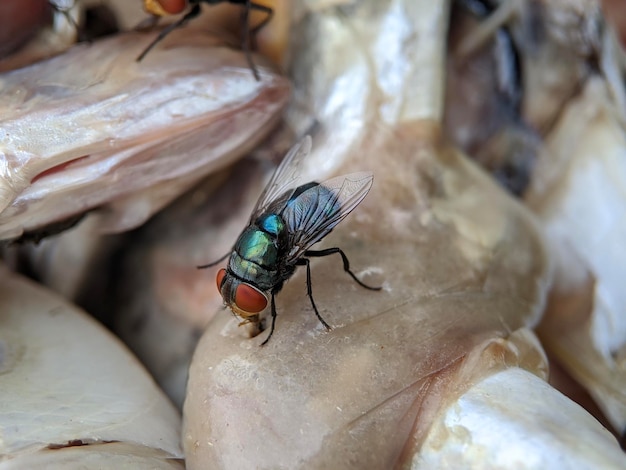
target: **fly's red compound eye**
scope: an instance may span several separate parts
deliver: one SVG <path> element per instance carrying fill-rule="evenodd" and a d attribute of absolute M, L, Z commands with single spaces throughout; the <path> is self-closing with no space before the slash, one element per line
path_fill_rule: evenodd
<path fill-rule="evenodd" d="M 219 270 L 217 274 L 216 280 L 218 291 L 221 291 L 221 288 L 224 278 L 226 274 L 226 270 L 223 268 Z"/>
<path fill-rule="evenodd" d="M 158 2 L 164 10 L 170 14 L 178 14 L 182 12 L 186 8 L 187 4 L 186 0 L 158 0 Z"/>
<path fill-rule="evenodd" d="M 183 12 L 187 6 L 187 0 L 144 0 L 144 9 L 149 13 L 159 16 L 175 15 Z"/>
<path fill-rule="evenodd" d="M 235 294 L 235 305 L 242 311 L 254 314 L 258 313 L 264 310 L 267 305 L 267 298 L 260 291 L 249 285 L 241 283 L 237 286 Z"/>

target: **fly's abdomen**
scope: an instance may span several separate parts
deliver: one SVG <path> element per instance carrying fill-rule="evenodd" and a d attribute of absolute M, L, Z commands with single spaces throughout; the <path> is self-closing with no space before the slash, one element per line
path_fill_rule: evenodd
<path fill-rule="evenodd" d="M 327 220 L 330 215 L 341 211 L 341 204 L 338 199 L 337 193 L 317 183 L 309 183 L 298 188 L 287 203 L 282 213 L 285 222 L 291 231 L 311 231 L 316 227 L 320 226 Z"/>

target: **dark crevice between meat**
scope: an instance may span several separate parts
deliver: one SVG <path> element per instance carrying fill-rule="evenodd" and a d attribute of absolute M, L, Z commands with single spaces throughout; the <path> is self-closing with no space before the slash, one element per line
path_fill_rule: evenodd
<path fill-rule="evenodd" d="M 492 13 L 496 7 L 492 2 L 479 0 L 456 0 L 453 5 L 449 38 L 449 57 L 447 67 L 447 83 L 444 128 L 449 137 L 487 171 L 506 189 L 515 196 L 521 196 L 528 187 L 540 140 L 538 133 L 524 122 L 520 115 L 523 86 L 519 54 L 509 30 L 505 27 L 500 28 L 489 42 L 469 57 L 455 57 L 455 49 L 462 43 L 464 36 Z"/>

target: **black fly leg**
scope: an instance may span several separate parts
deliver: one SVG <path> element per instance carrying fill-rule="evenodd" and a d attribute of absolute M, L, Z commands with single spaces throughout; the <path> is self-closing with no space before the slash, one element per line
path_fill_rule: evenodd
<path fill-rule="evenodd" d="M 273 15 L 273 9 L 264 5 L 259 4 L 249 1 L 248 4 L 248 8 L 256 10 L 265 13 L 266 17 L 257 25 L 249 31 L 251 36 L 253 36 L 265 26 L 272 19 Z"/>
<path fill-rule="evenodd" d="M 343 251 L 340 248 L 336 247 L 323 250 L 308 250 L 304 252 L 304 256 L 315 257 L 322 257 L 338 253 L 341 255 L 343 262 L 344 270 L 361 286 L 367 289 L 372 290 L 381 290 L 383 287 L 375 287 L 369 286 L 365 284 L 357 278 L 355 274 L 350 270 L 350 266 L 349 261 L 347 257 Z"/>
<path fill-rule="evenodd" d="M 255 65 L 252 59 L 251 50 L 251 32 L 249 24 L 249 15 L 252 4 L 250 0 L 246 0 L 245 5 L 242 11 L 241 15 L 242 19 L 241 19 L 244 29 L 243 34 L 242 49 L 245 55 L 246 59 L 255 79 L 260 82 L 260 77 L 257 70 Z"/>
<path fill-rule="evenodd" d="M 327 330 L 331 330 L 332 329 L 322 317 L 319 313 L 314 301 L 312 294 L 311 272 L 310 269 L 310 260 L 306 258 L 299 258 L 296 263 L 298 265 L 306 265 L 307 273 L 307 282 L 306 280 L 307 288 L 307 294 L 310 300 L 312 306 L 317 317 Z"/>
<path fill-rule="evenodd" d="M 260 346 L 262 346 L 266 345 L 272 336 L 274 332 L 275 326 L 276 317 L 277 315 L 275 303 L 275 292 L 271 292 L 271 310 L 272 322 L 269 335 L 268 336 L 261 344 Z"/>
<path fill-rule="evenodd" d="M 225 255 L 217 260 L 208 264 L 204 265 L 197 266 L 197 269 L 203 269 L 211 267 L 216 265 L 220 263 L 226 259 L 232 252 L 233 251 L 229 252 Z"/>
<path fill-rule="evenodd" d="M 242 12 L 243 36 L 243 40 L 242 47 L 250 68 L 251 69 L 256 80 L 259 81 L 260 77 L 255 65 L 252 60 L 251 52 L 253 41 L 257 32 L 263 28 L 271 19 L 273 15 L 273 9 L 264 5 L 255 3 L 250 0 L 244 0 L 244 8 Z M 265 13 L 266 17 L 257 25 L 253 28 L 250 28 L 249 21 L 249 14 L 252 9 Z M 231 0 L 231 3 L 239 3 L 241 2 Z"/>
<path fill-rule="evenodd" d="M 173 31 L 178 28 L 183 26 L 189 21 L 197 17 L 201 13 L 201 8 L 199 4 L 195 4 L 190 11 L 186 14 L 179 20 L 171 24 L 161 31 L 157 37 L 140 55 L 135 61 L 140 62 L 154 46 L 162 40 Z"/>

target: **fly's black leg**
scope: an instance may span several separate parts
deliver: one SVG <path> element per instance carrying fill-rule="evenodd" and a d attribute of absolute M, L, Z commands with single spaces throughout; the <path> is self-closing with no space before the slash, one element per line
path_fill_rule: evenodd
<path fill-rule="evenodd" d="M 341 255 L 343 262 L 344 270 L 361 286 L 367 289 L 376 291 L 382 289 L 382 287 L 375 287 L 369 286 L 365 284 L 357 278 L 355 274 L 350 270 L 350 266 L 349 261 L 347 257 L 343 251 L 340 248 L 336 247 L 323 250 L 308 250 L 304 252 L 304 256 L 315 257 L 322 257 L 338 253 Z"/>
<path fill-rule="evenodd" d="M 262 12 L 266 14 L 266 16 L 260 23 L 250 30 L 250 34 L 253 36 L 265 26 L 269 23 L 273 16 L 273 9 L 264 5 L 259 4 L 249 1 L 249 7 L 248 8 L 256 10 Z"/>
<path fill-rule="evenodd" d="M 298 265 L 306 265 L 307 273 L 307 282 L 306 280 L 307 288 L 307 294 L 310 300 L 312 306 L 317 317 L 327 330 L 331 330 L 332 329 L 322 317 L 319 313 L 314 301 L 312 294 L 311 272 L 310 269 L 310 260 L 306 258 L 301 258 L 295 263 Z"/>
<path fill-rule="evenodd" d="M 241 15 L 242 19 L 241 20 L 244 28 L 242 45 L 242 49 L 245 55 L 246 59 L 255 79 L 260 82 L 260 77 L 255 65 L 252 59 L 251 50 L 251 33 L 249 23 L 249 15 L 252 4 L 250 0 L 246 0 L 245 5 L 242 11 Z"/>
<path fill-rule="evenodd" d="M 178 28 L 183 26 L 189 21 L 197 17 L 201 13 L 201 8 L 199 4 L 195 4 L 190 11 L 186 14 L 179 20 L 171 24 L 161 31 L 157 37 L 139 56 L 135 61 L 140 62 L 154 46 L 162 40 L 173 31 Z"/>
<path fill-rule="evenodd" d="M 203 269 L 207 268 L 212 267 L 220 263 L 226 259 L 231 253 L 232 252 L 229 252 L 219 259 L 215 261 L 208 264 L 204 265 L 197 266 L 197 269 Z"/>
<path fill-rule="evenodd" d="M 252 42 L 257 32 L 260 30 L 270 21 L 273 16 L 273 9 L 264 5 L 255 3 L 250 0 L 245 0 L 241 2 L 241 0 L 231 0 L 232 3 L 243 3 L 244 7 L 242 12 L 243 36 L 242 50 L 243 50 L 250 68 L 256 80 L 259 81 L 260 77 L 254 63 L 253 63 L 251 54 Z M 265 13 L 266 17 L 257 25 L 253 28 L 250 28 L 249 19 L 250 10 L 254 10 L 252 9 Z"/>
<path fill-rule="evenodd" d="M 272 336 L 274 332 L 275 326 L 276 317 L 277 315 L 275 303 L 275 292 L 271 292 L 271 310 L 272 322 L 269 335 L 268 336 L 261 344 L 261 346 L 262 346 L 266 345 Z"/>

